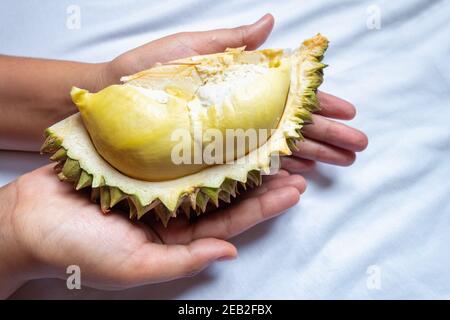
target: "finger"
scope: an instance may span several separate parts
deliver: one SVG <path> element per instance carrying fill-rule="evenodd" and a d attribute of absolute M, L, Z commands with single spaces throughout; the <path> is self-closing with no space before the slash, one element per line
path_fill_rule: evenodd
<path fill-rule="evenodd" d="M 356 114 L 356 110 L 354 106 L 349 102 L 337 97 L 327 93 L 322 92 L 318 92 L 318 96 L 321 110 L 318 113 L 324 116 L 332 118 L 347 120 L 353 119 Z"/>
<path fill-rule="evenodd" d="M 297 188 L 301 194 L 303 193 L 306 187 L 306 182 L 303 177 L 297 176 L 298 177 L 292 176 L 285 170 L 280 170 L 278 173 L 270 176 L 263 176 L 263 184 L 257 188 L 248 190 L 242 193 L 237 200 L 241 201 L 252 196 L 254 197 L 267 191 L 289 185 Z M 153 225 L 153 231 L 157 232 L 158 235 L 163 238 L 163 243 L 186 243 L 192 240 L 192 224 L 183 216 L 171 220 L 169 225 L 166 229 L 160 222 Z M 208 212 L 208 215 L 215 214 L 211 212 Z M 283 181 L 281 183 L 277 180 Z M 291 177 L 291 179 L 286 179 Z"/>
<path fill-rule="evenodd" d="M 303 128 L 302 132 L 306 138 L 308 137 L 314 140 L 323 142 L 352 151 L 362 151 L 367 147 L 368 139 L 366 135 L 362 132 L 346 125 L 326 118 L 318 115 L 313 115 L 313 124 L 307 125 Z"/>
<path fill-rule="evenodd" d="M 151 243 L 145 245 L 132 256 L 122 269 L 125 284 L 132 285 L 160 282 L 195 275 L 205 268 L 214 261 L 232 259 L 237 256 L 237 251 L 235 247 L 228 242 L 217 239 L 207 238 L 193 241 L 186 245 L 163 245 Z"/>
<path fill-rule="evenodd" d="M 272 15 L 267 14 L 255 23 L 234 28 L 226 29 L 218 29 L 209 31 L 197 32 L 184 32 L 171 35 L 164 37 L 143 45 L 128 52 L 115 59 L 120 62 L 113 73 L 121 76 L 134 73 L 150 67 L 159 62 L 165 62 L 195 55 L 221 52 L 228 47 L 236 47 L 247 46 L 248 51 L 254 49 L 261 45 L 266 39 L 273 28 L 274 20 Z M 125 65 L 126 71 L 122 70 Z"/>
<path fill-rule="evenodd" d="M 223 29 L 218 29 L 204 32 L 186 33 L 182 33 L 180 38 L 177 38 L 200 54 L 204 54 L 220 52 L 228 48 L 232 48 L 246 46 L 246 50 L 253 50 L 259 47 L 266 40 L 272 29 L 274 24 L 274 17 L 270 14 L 266 14 L 253 24 L 240 26 L 235 28 Z"/>
<path fill-rule="evenodd" d="M 302 173 L 311 171 L 315 166 L 315 162 L 311 160 L 304 159 L 300 159 L 295 157 L 281 157 L 281 166 L 285 169 L 291 173 Z"/>
<path fill-rule="evenodd" d="M 209 212 L 207 216 L 201 218 L 194 224 L 190 224 L 184 217 L 180 217 L 170 222 L 168 229 L 164 227 L 159 223 L 152 227 L 164 238 L 164 243 L 176 243 L 180 244 L 187 243 L 193 239 L 192 235 L 194 229 L 196 229 L 198 224 L 202 225 L 205 219 L 209 221 L 210 216 L 220 215 L 224 212 L 226 212 L 230 209 L 222 209 L 220 213 L 214 212 Z M 290 175 L 285 171 L 283 170 L 288 176 L 280 175 L 273 175 L 271 180 L 263 182 L 262 185 L 254 189 L 250 189 L 242 193 L 237 200 L 241 203 L 247 199 L 261 197 L 263 194 L 273 190 L 277 190 L 286 187 L 295 187 L 301 195 L 306 190 L 306 181 L 302 176 L 296 175 Z M 211 234 L 207 236 L 215 237 L 215 234 Z"/>
<path fill-rule="evenodd" d="M 304 193 L 306 186 L 306 181 L 302 176 L 298 175 L 291 175 L 284 177 L 280 176 L 275 179 L 265 182 L 260 186 L 254 189 L 249 190 L 240 197 L 240 199 L 245 199 L 254 197 L 259 196 L 269 191 L 274 190 L 281 189 L 279 188 L 290 186 L 296 188 L 300 194 Z"/>
<path fill-rule="evenodd" d="M 247 199 L 242 201 L 236 205 L 225 210 L 219 211 L 204 218 L 199 220 L 199 222 L 193 225 L 190 231 L 192 239 L 198 239 L 206 237 L 212 237 L 222 239 L 227 239 L 241 233 L 255 225 L 261 222 L 274 217 L 280 214 L 284 211 L 293 206 L 299 201 L 300 193 L 296 187 L 287 186 L 281 188 L 268 191 L 262 195 Z"/>
<path fill-rule="evenodd" d="M 296 143 L 299 149 L 300 150 L 292 152 L 294 156 L 306 159 L 337 165 L 344 166 L 348 166 L 352 164 L 355 160 L 356 156 L 354 152 L 346 150 L 326 144 L 312 140 L 307 139 L 304 141 Z"/>

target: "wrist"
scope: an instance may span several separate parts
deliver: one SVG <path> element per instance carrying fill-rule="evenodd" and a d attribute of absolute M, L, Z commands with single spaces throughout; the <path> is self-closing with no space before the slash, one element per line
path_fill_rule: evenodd
<path fill-rule="evenodd" d="M 54 102 L 47 104 L 47 108 L 51 109 L 53 112 L 46 112 L 49 114 L 47 127 L 77 112 L 78 111 L 70 96 L 70 91 L 72 87 L 77 87 L 88 90 L 91 92 L 96 92 L 108 85 L 107 63 L 95 63 L 73 62 L 68 62 L 64 65 L 65 74 L 65 78 L 62 89 L 57 91 L 58 93 L 58 98 L 53 99 Z M 39 136 L 39 142 L 41 142 L 41 136 Z M 59 100 L 58 104 L 54 103 Z"/>
<path fill-rule="evenodd" d="M 129 75 L 129 73 L 124 71 L 125 70 L 122 66 L 122 63 L 118 63 L 117 58 L 109 62 L 103 63 L 98 66 L 100 70 L 99 74 L 101 75 L 99 82 L 101 84 L 99 89 L 102 89 L 110 85 L 119 84 L 121 83 L 120 79 L 122 76 Z"/>
<path fill-rule="evenodd" d="M 0 202 L 3 206 L 0 206 L 0 299 L 4 299 L 8 297 L 27 281 L 32 279 L 33 267 L 32 258 L 27 254 L 25 249 L 19 243 L 14 226 L 13 218 L 15 209 L 17 205 L 17 200 L 14 182 L 1 188 L 0 189 Z"/>
<path fill-rule="evenodd" d="M 142 62 L 137 55 L 133 53 L 133 50 L 123 54 L 108 62 L 101 64 L 100 68 L 102 68 L 102 78 L 103 88 L 110 85 L 117 84 L 121 83 L 120 79 L 124 76 L 128 76 L 137 73 L 147 68 L 151 65 L 150 61 L 148 66 Z"/>
<path fill-rule="evenodd" d="M 78 85 L 74 84 L 74 86 L 77 86 L 81 88 L 86 89 L 92 92 L 96 92 L 106 87 L 120 81 L 117 79 L 114 83 L 114 78 L 111 72 L 110 67 L 111 62 L 105 62 L 101 63 L 97 63 L 89 64 L 88 69 L 86 72 L 87 77 L 81 80 L 83 82 Z"/>

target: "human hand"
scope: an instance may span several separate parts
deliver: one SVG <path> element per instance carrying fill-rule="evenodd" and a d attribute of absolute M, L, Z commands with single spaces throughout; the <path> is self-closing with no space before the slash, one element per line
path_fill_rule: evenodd
<path fill-rule="evenodd" d="M 97 204 L 91 203 L 88 196 L 82 192 L 75 192 L 70 184 L 61 182 L 56 178 L 50 164 L 22 176 L 9 185 L 0 189 L 0 203 L 9 205 L 0 207 L 0 297 L 6 297 L 27 280 L 42 278 L 67 278 L 66 269 L 70 264 L 80 266 L 82 285 L 106 289 L 118 289 L 170 280 L 195 274 L 214 261 L 235 258 L 237 254 L 236 248 L 226 240 L 267 219 L 274 217 L 298 202 L 300 194 L 305 190 L 305 181 L 300 175 L 292 175 L 282 170 L 277 175 L 263 177 L 266 181 L 262 186 L 248 191 L 229 207 L 205 214 L 194 223 L 189 223 L 184 216 L 171 220 L 167 228 L 150 216 L 144 216 L 145 222 L 140 221 L 134 222 L 122 213 L 114 210 L 108 215 L 102 214 Z"/>
<path fill-rule="evenodd" d="M 189 56 L 214 53 L 223 51 L 228 47 L 236 47 L 245 46 L 249 51 L 258 48 L 266 39 L 274 26 L 274 18 L 268 14 L 253 24 L 230 29 L 223 29 L 201 32 L 185 32 L 172 35 L 156 40 L 124 53 L 104 66 L 104 86 L 118 82 L 121 76 L 129 75 L 151 67 L 158 62 L 164 62 Z M 321 110 L 313 118 L 314 123 L 305 127 L 303 133 L 306 140 L 298 143 L 299 151 L 293 153 L 292 157 L 283 157 L 281 163 L 283 168 L 293 173 L 300 173 L 308 171 L 314 167 L 315 161 L 344 166 L 352 165 L 356 156 L 355 152 L 364 150 L 367 146 L 368 140 L 365 134 L 358 130 L 330 119 L 351 120 L 356 114 L 355 108 L 351 103 L 327 93 L 319 92 L 318 94 Z"/>

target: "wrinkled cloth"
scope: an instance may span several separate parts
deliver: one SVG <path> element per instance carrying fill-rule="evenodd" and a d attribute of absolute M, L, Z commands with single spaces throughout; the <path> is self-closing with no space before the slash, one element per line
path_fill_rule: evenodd
<path fill-rule="evenodd" d="M 232 240 L 239 250 L 239 258 L 234 261 L 216 263 L 196 277 L 122 291 L 106 292 L 93 290 L 69 291 L 61 280 L 42 280 L 32 282 L 15 297 L 28 297 L 36 293 L 47 298 L 75 297 L 188 299 L 325 298 L 367 298 L 371 299 L 418 298 L 450 298 L 450 63 L 450 1 L 411 0 L 395 1 L 133 1 L 63 1 L 0 1 L 0 53 L 5 54 L 95 62 L 109 60 L 121 53 L 156 38 L 180 31 L 202 30 L 251 23 L 268 11 L 276 17 L 276 27 L 264 47 L 296 47 L 302 40 L 319 32 L 328 37 L 331 45 L 324 61 L 330 66 L 325 70 L 325 81 L 321 89 L 353 102 L 358 107 L 358 115 L 350 124 L 366 132 L 370 141 L 368 149 L 359 155 L 354 166 L 344 168 L 320 164 L 313 173 L 307 174 L 308 188 L 298 204 L 280 217 L 259 225 Z M 0 184 L 5 184 L 24 172 L 48 162 L 43 155 L 2 151 L 0 155 Z M 73 11 L 69 6 L 76 2 L 80 9 L 81 24 L 78 30 L 67 20 Z"/>

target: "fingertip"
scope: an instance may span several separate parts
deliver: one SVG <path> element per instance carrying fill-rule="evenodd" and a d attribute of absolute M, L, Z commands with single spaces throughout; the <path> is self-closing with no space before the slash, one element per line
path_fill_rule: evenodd
<path fill-rule="evenodd" d="M 325 92 L 319 90 L 318 95 L 320 102 L 321 109 L 318 113 L 323 115 L 329 117 L 345 120 L 349 120 L 353 119 L 356 115 L 356 108 L 353 104 L 348 101 Z"/>
<path fill-rule="evenodd" d="M 214 239 L 222 242 L 221 246 L 223 246 L 222 253 L 213 259 L 215 261 L 222 261 L 233 260 L 237 258 L 237 249 L 234 245 L 227 241 L 218 239 Z"/>
<path fill-rule="evenodd" d="M 346 167 L 350 166 L 354 163 L 356 159 L 356 155 L 355 153 L 350 151 L 346 151 L 343 155 L 342 162 L 340 165 Z"/>
<path fill-rule="evenodd" d="M 289 208 L 295 205 L 300 199 L 300 193 L 298 189 L 294 187 L 288 186 L 283 188 L 279 191 L 284 197 L 283 201 L 284 200 L 288 207 Z"/>
<path fill-rule="evenodd" d="M 220 240 L 218 241 L 223 241 L 227 247 L 228 252 L 226 256 L 233 258 L 236 258 L 238 254 L 237 248 L 231 243 L 227 241 L 218 239 Z"/>
<path fill-rule="evenodd" d="M 234 259 L 237 255 L 237 250 L 234 245 L 227 241 L 215 238 L 205 238 L 196 240 L 191 243 L 192 248 L 197 253 L 201 255 L 205 255 L 206 260 L 210 262 L 221 259 Z"/>
<path fill-rule="evenodd" d="M 290 185 L 295 187 L 301 195 L 302 194 L 303 194 L 306 189 L 307 185 L 305 178 L 303 176 L 296 174 L 292 175 L 289 178 L 291 181 Z"/>
<path fill-rule="evenodd" d="M 237 258 L 238 254 L 237 248 L 235 246 L 228 242 L 228 244 L 233 248 L 230 248 L 230 250 L 227 254 L 222 256 L 215 260 L 220 261 L 224 261 L 233 260 Z"/>
<path fill-rule="evenodd" d="M 356 150 L 354 151 L 360 152 L 366 149 L 368 146 L 369 140 L 368 142 L 368 137 L 365 133 L 361 132 L 356 142 L 355 143 Z"/>
<path fill-rule="evenodd" d="M 271 32 L 273 28 L 274 24 L 274 18 L 269 12 L 262 17 L 258 20 L 252 24 L 241 27 L 243 31 L 243 41 L 246 46 L 248 50 L 253 50 L 259 47 L 263 43 L 264 43 L 267 38 Z"/>
<path fill-rule="evenodd" d="M 344 100 L 343 100 L 347 105 L 345 109 L 345 115 L 347 120 L 350 120 L 356 117 L 357 110 L 355 106 L 349 102 Z"/>
<path fill-rule="evenodd" d="M 357 112 L 356 108 L 353 104 L 348 101 L 341 98 L 335 97 L 333 96 L 334 103 L 336 107 L 336 117 L 343 120 L 351 120 L 355 118 Z"/>
<path fill-rule="evenodd" d="M 308 185 L 307 181 L 303 176 L 299 175 L 297 176 L 300 177 L 302 182 L 302 188 L 299 190 L 301 195 L 302 194 L 306 191 Z"/>
<path fill-rule="evenodd" d="M 273 15 L 271 13 L 267 13 L 257 21 L 253 24 L 259 24 L 257 23 L 264 24 L 268 24 L 266 25 L 272 29 L 275 21 Z"/>

